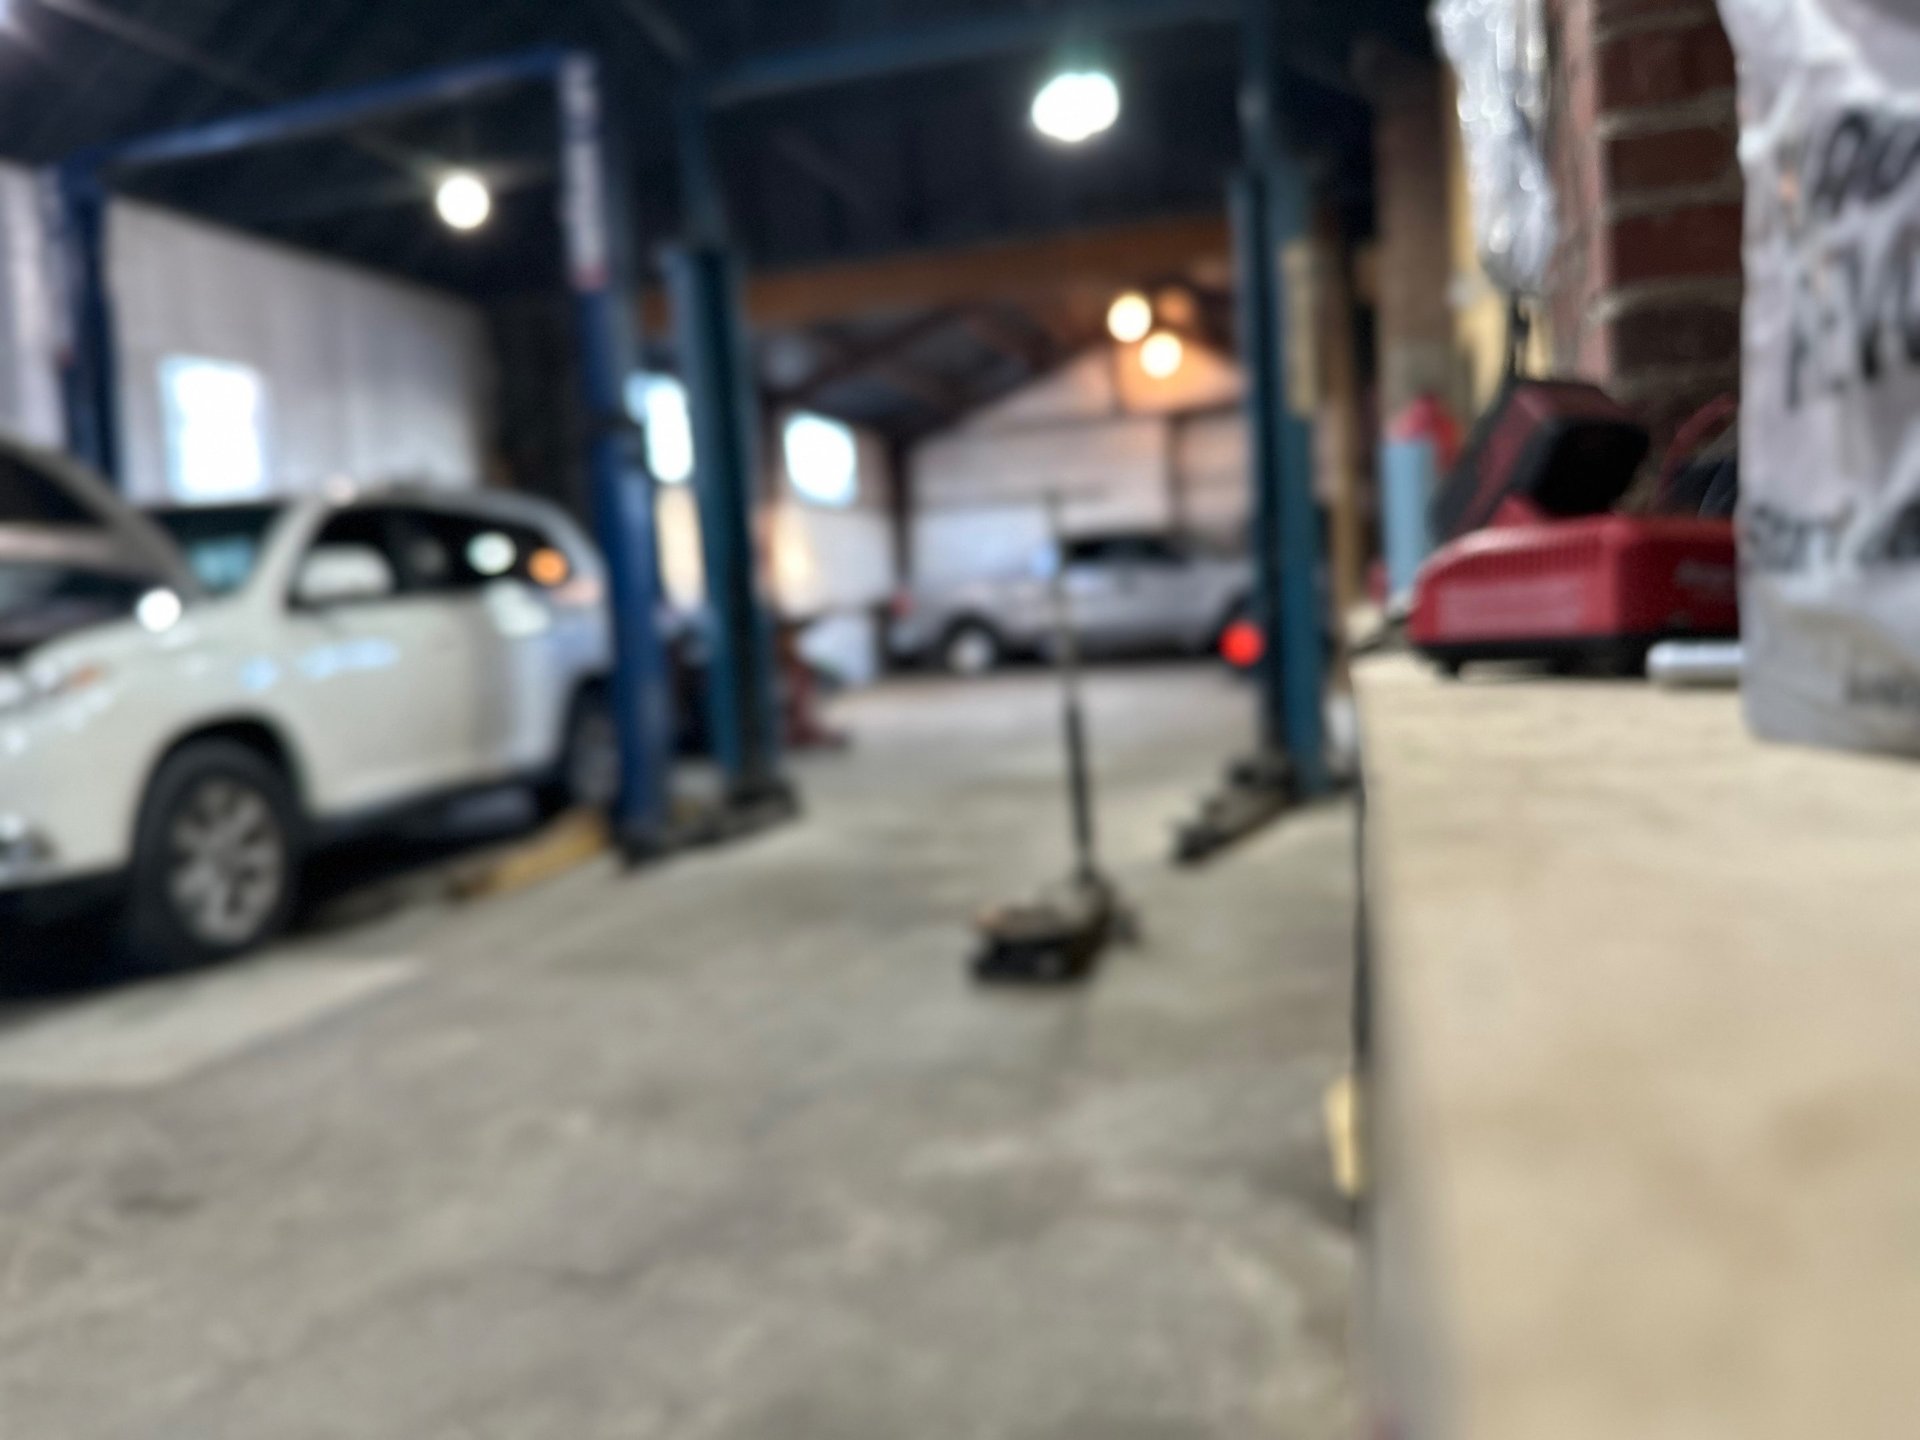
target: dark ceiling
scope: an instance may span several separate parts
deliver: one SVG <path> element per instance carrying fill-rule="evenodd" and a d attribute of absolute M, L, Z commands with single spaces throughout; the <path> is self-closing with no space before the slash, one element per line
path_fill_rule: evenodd
<path fill-rule="evenodd" d="M 0 32 L 0 154 L 42 164 L 88 147 L 460 60 L 560 42 L 604 57 L 643 243 L 651 250 L 680 226 L 673 107 L 693 75 L 724 77 L 767 57 L 1054 15 L 1097 34 L 1100 5 L 1054 0 L 360 0 L 11 0 L 11 28 Z M 1115 35 L 1100 48 L 1126 95 L 1122 121 L 1110 135 L 1077 150 L 1040 143 L 1025 118 L 1033 89 L 1060 54 L 1056 46 L 1007 47 L 968 61 L 757 98 L 717 113 L 713 133 L 734 232 L 751 268 L 768 271 L 1219 210 L 1224 179 L 1238 158 L 1239 33 L 1219 0 L 1190 0 L 1194 19 Z M 552 288 L 558 275 L 551 99 L 529 90 L 360 132 L 139 174 L 128 187 L 141 197 L 483 299 Z M 770 381 L 770 388 L 904 434 L 922 431 L 1011 386 L 1086 342 L 1088 317 L 1051 306 L 984 304 L 808 324 L 795 336 L 768 336 L 763 370 L 808 354 L 827 380 Z M 1356 45 L 1427 46 L 1421 0 L 1270 0 L 1286 12 L 1283 41 L 1297 82 L 1288 95 L 1295 132 L 1318 153 L 1357 230 L 1371 224 L 1369 111 L 1348 78 Z M 426 174 L 455 162 L 487 172 L 496 192 L 496 217 L 479 233 L 456 236 L 433 218 Z"/>

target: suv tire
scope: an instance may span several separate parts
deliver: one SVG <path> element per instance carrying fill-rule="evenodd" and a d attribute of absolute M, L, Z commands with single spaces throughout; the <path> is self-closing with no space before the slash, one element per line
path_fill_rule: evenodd
<path fill-rule="evenodd" d="M 610 694 L 602 686 L 583 691 L 570 707 L 561 754 L 539 797 L 542 810 L 552 815 L 577 810 L 610 813 L 619 797 L 622 768 L 617 722 Z"/>
<path fill-rule="evenodd" d="M 140 967 L 180 968 L 217 962 L 258 947 L 284 929 L 296 902 L 304 829 L 292 788 L 282 769 L 254 750 L 227 739 L 193 741 L 166 757 L 151 780 L 138 822 L 131 875 L 127 937 L 132 960 Z"/>

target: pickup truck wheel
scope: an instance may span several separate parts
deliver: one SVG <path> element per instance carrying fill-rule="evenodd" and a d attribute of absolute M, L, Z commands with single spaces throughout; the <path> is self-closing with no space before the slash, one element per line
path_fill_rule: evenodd
<path fill-rule="evenodd" d="M 294 907 L 301 850 L 301 822 L 292 789 L 281 770 L 251 748 L 230 741 L 211 739 L 190 743 L 164 760 L 151 782 L 137 828 L 131 880 L 128 939 L 134 961 L 143 966 L 180 967 L 215 962 L 253 949 L 282 931 Z"/>
<path fill-rule="evenodd" d="M 1002 644 L 992 629 L 978 621 L 967 621 L 954 626 L 945 637 L 941 650 L 942 661 L 947 671 L 955 675 L 972 676 L 987 673 L 998 666 L 1002 658 Z"/>

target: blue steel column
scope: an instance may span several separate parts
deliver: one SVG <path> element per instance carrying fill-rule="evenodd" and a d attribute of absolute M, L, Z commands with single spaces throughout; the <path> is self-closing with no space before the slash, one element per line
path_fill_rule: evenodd
<path fill-rule="evenodd" d="M 688 243 L 671 254 L 668 263 L 683 380 L 687 388 L 695 453 L 694 482 L 701 532 L 710 623 L 709 707 L 716 754 L 727 778 L 730 801 L 745 804 L 789 794 L 780 772 L 780 744 L 771 617 L 761 602 L 753 521 L 757 473 L 753 384 L 748 368 L 735 269 L 724 241 L 724 219 L 706 133 L 704 102 L 691 90 L 680 105 L 681 170 Z"/>
<path fill-rule="evenodd" d="M 95 166 L 73 162 L 52 172 L 46 184 L 45 203 L 53 215 L 65 310 L 65 342 L 61 365 L 62 399 L 69 451 L 113 480 L 119 480 L 118 391 L 115 334 L 106 274 L 107 191 Z"/>
<path fill-rule="evenodd" d="M 617 837 L 630 856 L 650 853 L 664 846 L 668 822 L 670 745 L 669 684 L 660 620 L 660 589 L 653 486 L 639 432 L 625 412 L 624 385 L 632 366 L 630 279 L 634 262 L 624 236 L 631 217 L 607 161 L 597 64 L 586 56 L 572 56 L 561 65 L 558 78 L 562 144 L 562 216 L 577 325 L 585 408 L 590 427 L 589 466 L 596 527 L 607 559 L 615 624 L 616 661 L 613 696 L 619 729 L 623 782 L 616 810 Z"/>
<path fill-rule="evenodd" d="M 1313 417 L 1294 408 L 1297 388 L 1289 384 L 1287 345 L 1289 296 L 1280 258 L 1288 246 L 1307 242 L 1310 190 L 1297 160 L 1285 148 L 1278 109 L 1282 85 L 1274 26 L 1276 0 L 1247 0 L 1247 76 L 1242 102 L 1248 166 L 1232 185 L 1232 207 L 1253 468 L 1252 550 L 1256 577 L 1255 613 L 1266 643 L 1259 677 L 1261 741 L 1268 753 L 1285 753 L 1302 794 L 1321 794 L 1329 785 L 1324 752 L 1324 626 L 1321 588 L 1322 544 L 1313 484 Z"/>

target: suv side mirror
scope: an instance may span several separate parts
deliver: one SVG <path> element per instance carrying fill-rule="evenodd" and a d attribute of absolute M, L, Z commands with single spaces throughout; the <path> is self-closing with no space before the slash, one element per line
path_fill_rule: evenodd
<path fill-rule="evenodd" d="M 384 598 L 396 593 L 397 581 L 392 565 L 378 550 L 362 544 L 318 545 L 303 561 L 294 586 L 294 599 L 303 607 L 319 607 Z"/>

